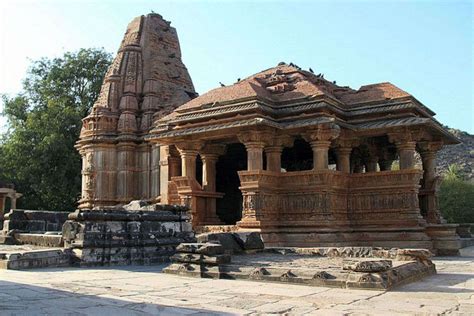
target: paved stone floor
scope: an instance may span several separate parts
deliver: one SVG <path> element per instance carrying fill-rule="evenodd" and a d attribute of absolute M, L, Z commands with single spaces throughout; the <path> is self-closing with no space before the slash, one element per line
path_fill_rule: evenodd
<path fill-rule="evenodd" d="M 399 287 L 388 292 L 342 289 L 244 281 L 200 279 L 181 277 L 159 273 L 163 266 L 143 267 L 126 267 L 83 269 L 70 268 L 31 270 L 24 271 L 0 270 L 0 315 L 185 315 L 283 314 L 288 315 L 401 315 L 407 314 L 426 315 L 446 314 L 455 315 L 474 315 L 474 247 L 464 248 L 463 257 L 439 257 L 434 259 L 439 273 L 418 282 Z"/>

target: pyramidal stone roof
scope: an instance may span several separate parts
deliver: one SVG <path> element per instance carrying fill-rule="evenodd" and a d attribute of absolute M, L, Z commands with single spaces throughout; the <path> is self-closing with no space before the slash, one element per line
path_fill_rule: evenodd
<path fill-rule="evenodd" d="M 311 72 L 303 70 L 297 66 L 280 63 L 278 66 L 270 68 L 239 81 L 229 86 L 220 87 L 209 91 L 179 107 L 176 112 L 185 112 L 191 109 L 195 109 L 207 104 L 218 103 L 223 104 L 253 98 L 276 104 L 288 103 L 310 97 L 312 98 L 321 97 L 332 99 L 340 105 L 348 108 L 352 105 L 360 103 L 366 103 L 410 97 L 411 95 L 388 82 L 363 86 L 359 90 L 355 90 L 348 87 L 342 87 L 333 82 L 326 80 L 322 74 L 317 75 Z"/>
<path fill-rule="evenodd" d="M 172 112 L 175 108 L 196 96 L 192 81 L 186 68 L 181 59 L 181 54 L 179 42 L 176 30 L 158 14 L 153 13 L 135 18 L 129 23 L 117 54 L 107 72 L 98 98 L 94 105 L 90 114 L 84 119 L 80 142 L 93 136 L 110 137 L 116 136 L 133 138 L 145 134 L 151 127 L 154 120 Z"/>
<path fill-rule="evenodd" d="M 152 139 L 162 139 L 179 136 L 183 136 L 215 130 L 255 125 L 267 125 L 282 129 L 304 128 L 313 124 L 324 124 L 331 121 L 354 131 L 394 128 L 421 125 L 426 125 L 448 143 L 458 143 L 457 139 L 450 134 L 433 118 L 435 114 L 410 94 L 388 82 L 362 86 L 357 90 L 326 80 L 323 75 L 303 70 L 295 65 L 281 62 L 275 67 L 270 68 L 238 81 L 231 85 L 214 89 L 181 105 L 170 114 L 157 121 L 147 138 Z"/>

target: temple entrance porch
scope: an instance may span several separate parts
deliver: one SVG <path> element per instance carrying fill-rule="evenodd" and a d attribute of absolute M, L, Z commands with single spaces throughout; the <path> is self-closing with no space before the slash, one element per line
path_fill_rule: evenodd
<path fill-rule="evenodd" d="M 393 247 L 403 245 L 410 247 L 432 248 L 432 236 L 428 235 L 427 227 L 440 221 L 435 198 L 434 153 L 437 149 L 436 142 L 422 137 L 418 138 L 416 132 L 392 130 L 366 135 L 357 135 L 334 124 L 330 123 L 286 132 L 270 128 L 237 129 L 225 134 L 209 134 L 199 138 L 179 138 L 167 140 L 170 154 L 168 158 L 170 176 L 168 197 L 175 197 L 172 203 L 188 205 L 192 211 L 192 223 L 195 228 L 206 227 L 206 231 L 231 230 L 259 230 L 265 239 L 265 243 L 270 246 L 363 246 L 370 245 Z M 414 157 L 417 151 L 422 159 L 422 169 L 416 166 Z M 400 167 L 392 170 L 393 164 Z"/>

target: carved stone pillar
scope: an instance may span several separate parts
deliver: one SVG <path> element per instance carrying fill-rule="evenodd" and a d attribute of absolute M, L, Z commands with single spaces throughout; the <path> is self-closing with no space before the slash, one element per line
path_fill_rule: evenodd
<path fill-rule="evenodd" d="M 400 169 L 413 169 L 415 166 L 415 154 L 416 142 L 412 141 L 408 142 L 400 143 L 396 143 L 399 154 L 400 164 Z"/>
<path fill-rule="evenodd" d="M 309 142 L 313 151 L 313 170 L 321 170 L 328 169 L 328 153 L 331 143 L 331 141 L 339 136 L 340 130 L 339 126 L 333 124 L 328 125 L 330 126 L 319 126 L 303 135 L 304 139 Z"/>
<path fill-rule="evenodd" d="M 337 156 L 336 170 L 344 172 L 349 173 L 350 173 L 350 156 L 352 151 L 352 147 L 339 147 L 336 152 Z"/>
<path fill-rule="evenodd" d="M 182 167 L 181 158 L 172 156 L 171 155 L 168 159 L 169 169 L 169 178 L 180 176 L 182 171 L 181 169 Z"/>
<path fill-rule="evenodd" d="M 436 174 L 436 154 L 438 150 L 442 148 L 442 142 L 422 142 L 419 144 L 420 150 L 420 154 L 422 161 L 424 173 L 422 182 L 421 195 L 421 210 L 424 214 L 428 222 L 437 224 L 445 222 L 442 217 L 438 208 L 437 194 L 439 182 L 439 178 Z"/>
<path fill-rule="evenodd" d="M 329 141 L 311 141 L 310 144 L 313 151 L 313 170 L 321 170 L 328 169 L 328 153 L 330 146 L 331 142 Z"/>
<path fill-rule="evenodd" d="M 219 156 L 223 155 L 225 152 L 225 146 L 221 145 L 206 145 L 203 149 L 201 153 L 201 157 L 203 164 L 203 179 L 202 183 L 204 191 L 212 192 L 216 192 L 216 164 L 218 160 Z"/>
<path fill-rule="evenodd" d="M 170 172 L 169 171 L 169 146 L 165 145 L 161 145 L 160 147 L 159 145 L 159 155 L 160 159 L 159 164 L 160 168 L 159 173 L 160 177 L 159 182 L 160 180 L 160 197 L 161 203 L 168 204 L 168 184 Z"/>
<path fill-rule="evenodd" d="M 182 176 L 195 178 L 196 174 L 196 160 L 198 152 L 195 150 L 191 150 L 187 149 L 185 150 L 180 150 L 181 160 L 181 168 L 182 166 L 181 172 Z"/>
<path fill-rule="evenodd" d="M 152 143 L 151 158 L 151 166 L 150 171 L 151 177 L 150 186 L 151 184 L 150 192 L 151 198 L 153 202 L 158 202 L 158 198 L 160 195 L 160 184 L 161 186 L 160 177 L 160 145 L 155 143 L 153 145 Z"/>
<path fill-rule="evenodd" d="M 273 133 L 272 131 L 249 131 L 247 132 L 243 132 L 238 135 L 239 140 L 244 144 L 247 150 L 247 170 L 251 171 L 254 170 L 263 170 L 263 151 L 266 144 L 272 139 Z"/>
<path fill-rule="evenodd" d="M 219 157 L 225 153 L 225 146 L 221 145 L 214 144 L 210 145 L 207 145 L 203 148 L 201 153 L 201 157 L 203 164 L 203 173 L 202 186 L 204 191 L 212 193 L 216 193 L 216 164 Z M 217 215 L 216 202 L 217 196 L 210 196 L 206 198 L 206 208 L 204 216 L 204 222 L 209 225 L 218 225 L 222 223 Z"/>
<path fill-rule="evenodd" d="M 184 142 L 182 143 L 176 144 L 177 149 L 178 149 L 181 156 L 181 176 L 185 177 L 189 177 L 195 179 L 196 175 L 196 159 L 200 149 L 202 148 L 202 144 L 194 142 Z"/>
<path fill-rule="evenodd" d="M 248 170 L 263 170 L 263 149 L 265 145 L 263 142 L 249 142 L 244 144 L 247 150 L 247 158 Z"/>
<path fill-rule="evenodd" d="M 438 150 L 442 148 L 442 142 L 420 142 L 420 154 L 422 161 L 423 166 L 424 174 L 423 178 L 425 182 L 428 181 L 432 181 L 436 176 L 436 154 Z"/>
<path fill-rule="evenodd" d="M 177 177 L 181 175 L 181 158 L 179 157 L 179 153 L 174 146 L 168 145 L 161 145 L 159 150 L 160 150 L 159 154 L 160 162 L 159 160 L 160 169 L 159 173 L 160 177 L 160 189 L 161 203 L 171 203 L 172 196 L 177 192 L 171 191 L 170 193 L 169 189 L 170 181 L 172 177 Z"/>
<path fill-rule="evenodd" d="M 216 163 L 218 159 L 218 155 L 210 154 L 202 154 L 201 156 L 203 163 L 203 177 L 202 182 L 203 188 L 205 191 L 214 192 L 216 191 Z"/>
<path fill-rule="evenodd" d="M 279 136 L 275 136 L 270 142 L 269 146 L 265 147 L 266 158 L 267 162 L 267 170 L 275 172 L 281 172 L 281 155 L 284 147 L 288 147 L 292 145 L 293 139 L 286 135 L 281 135 Z"/>
<path fill-rule="evenodd" d="M 389 134 L 389 140 L 395 144 L 398 151 L 400 168 L 401 170 L 406 169 L 414 169 L 415 165 L 415 155 L 416 141 L 416 137 L 414 137 L 414 132 L 409 130 L 405 130 Z"/>
<path fill-rule="evenodd" d="M 273 146 L 265 148 L 265 150 L 267 161 L 267 170 L 275 172 L 281 172 L 281 155 L 283 148 L 280 146 Z"/>

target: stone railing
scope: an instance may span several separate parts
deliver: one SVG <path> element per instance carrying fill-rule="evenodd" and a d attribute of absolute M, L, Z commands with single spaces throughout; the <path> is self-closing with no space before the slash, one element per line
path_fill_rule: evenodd
<path fill-rule="evenodd" d="M 383 188 L 392 189 L 396 187 L 404 187 L 411 186 L 418 190 L 419 186 L 419 182 L 422 176 L 422 171 L 415 169 L 409 169 L 405 170 L 372 172 L 366 173 L 359 173 L 351 174 L 350 177 L 349 185 L 352 190 L 360 189 L 365 190 L 379 189 Z"/>
<path fill-rule="evenodd" d="M 216 213 L 216 198 L 222 198 L 224 193 L 214 192 L 210 192 L 203 190 L 203 189 L 196 179 L 189 177 L 173 177 L 171 182 L 176 186 L 176 190 L 180 200 L 179 204 L 184 205 L 190 209 L 193 226 L 204 225 L 216 225 L 221 223 Z"/>
<path fill-rule="evenodd" d="M 238 226 L 250 228 L 266 226 L 279 226 L 283 225 L 294 226 L 316 226 L 326 225 L 330 222 L 342 225 L 347 224 L 346 208 L 348 175 L 338 171 L 326 170 L 315 171 L 305 171 L 281 173 L 265 171 L 240 171 L 241 189 L 243 196 L 243 217 Z"/>
<path fill-rule="evenodd" d="M 419 209 L 418 194 L 419 184 L 422 174 L 420 170 L 408 170 L 377 172 L 356 174 L 346 174 L 338 171 L 328 170 L 304 171 L 281 173 L 265 171 L 240 171 L 241 189 L 243 196 L 243 217 L 238 226 L 249 228 L 285 226 L 286 227 L 326 227 L 360 225 L 375 223 L 402 224 L 410 226 L 417 225 L 421 219 Z"/>
<path fill-rule="evenodd" d="M 423 221 L 420 212 L 418 194 L 420 180 L 422 176 L 422 170 L 409 170 L 389 171 L 355 174 L 350 175 L 348 202 L 348 215 L 352 224 L 357 226 L 368 225 L 384 225 L 386 228 L 392 225 L 396 227 L 417 226 Z"/>

